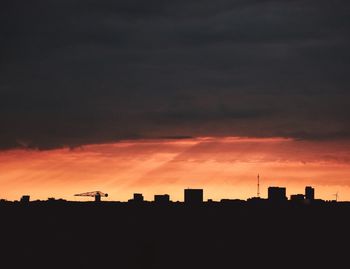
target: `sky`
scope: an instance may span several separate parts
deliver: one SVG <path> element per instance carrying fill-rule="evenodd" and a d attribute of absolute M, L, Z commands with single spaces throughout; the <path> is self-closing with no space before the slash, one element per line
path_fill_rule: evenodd
<path fill-rule="evenodd" d="M 350 199 L 347 161 L 350 147 L 349 102 L 350 68 L 349 1 L 303 0 L 258 1 L 252 0 L 183 1 L 99 0 L 4 0 L 0 12 L 1 37 L 0 52 L 0 198 L 16 199 L 24 192 L 31 193 L 33 197 L 45 198 L 51 195 L 68 198 L 71 193 L 87 191 L 99 188 L 125 200 L 136 189 L 144 190 L 150 198 L 156 191 L 169 192 L 177 199 L 182 199 L 182 188 L 195 184 L 191 179 L 195 178 L 201 187 L 209 189 L 208 197 L 231 196 L 242 197 L 248 197 L 255 192 L 253 184 L 259 171 L 267 183 L 290 186 L 291 190 L 302 192 L 305 184 L 319 186 L 324 199 L 332 199 L 328 194 L 338 190 L 341 197 Z"/>

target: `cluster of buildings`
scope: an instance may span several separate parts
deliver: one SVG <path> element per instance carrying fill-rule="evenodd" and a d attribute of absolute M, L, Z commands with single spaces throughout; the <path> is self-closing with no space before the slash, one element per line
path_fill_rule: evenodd
<path fill-rule="evenodd" d="M 288 200 L 285 187 L 268 187 L 268 198 L 266 199 L 260 198 L 259 193 L 257 197 L 249 198 L 248 201 L 266 201 L 276 203 L 280 203 Z M 204 201 L 203 189 L 191 189 L 189 188 L 184 190 L 184 203 L 194 205 L 203 203 Z M 290 202 L 311 202 L 315 200 L 315 189 L 310 186 L 306 186 L 304 194 L 294 194 L 290 196 Z M 158 194 L 154 196 L 154 203 L 159 204 L 167 204 L 171 202 L 169 194 Z M 146 202 L 142 193 L 134 193 L 132 198 L 128 200 L 128 203 L 140 204 L 141 203 Z M 28 203 L 30 200 L 30 195 L 24 195 L 20 200 L 21 203 Z M 237 199 L 233 200 L 229 199 L 223 199 L 219 202 L 228 202 L 237 201 Z M 101 196 L 97 195 L 95 197 L 95 202 L 101 202 Z M 49 198 L 48 201 L 58 201 L 53 198 Z M 207 202 L 213 202 L 210 198 Z M 63 202 L 65 200 L 59 199 Z"/>
<path fill-rule="evenodd" d="M 203 189 L 184 189 L 184 204 L 200 204 L 204 202 Z M 278 203 L 288 201 L 286 194 L 286 187 L 268 187 L 268 196 L 267 201 Z M 305 194 L 294 194 L 290 196 L 290 201 L 295 202 L 301 202 L 305 201 L 307 202 L 311 202 L 315 200 L 315 189 L 310 186 L 305 186 Z M 162 195 L 154 195 L 154 202 L 158 204 L 165 204 L 171 202 L 169 194 L 164 194 Z M 132 199 L 128 200 L 128 202 L 133 203 L 137 203 L 144 202 L 144 196 L 140 193 L 135 193 Z M 248 201 L 253 200 L 257 201 L 258 200 L 266 200 L 259 197 L 249 198 Z M 237 200 L 223 199 L 220 202 L 235 201 Z M 212 200 L 208 200 L 208 202 L 212 202 Z"/>
<path fill-rule="evenodd" d="M 286 188 L 284 187 L 269 187 L 268 190 L 268 200 L 276 202 L 286 201 L 287 199 L 286 192 Z M 310 186 L 306 186 L 305 189 L 305 193 L 303 194 L 294 194 L 290 196 L 290 200 L 293 201 L 302 201 L 306 200 L 309 201 L 313 201 L 315 198 L 315 189 Z"/>
<path fill-rule="evenodd" d="M 204 202 L 203 195 L 203 189 L 185 189 L 184 192 L 184 202 L 187 204 L 199 204 Z M 170 195 L 166 194 L 156 194 L 158 195 L 154 195 L 154 202 L 158 204 L 166 204 L 171 202 L 170 199 Z M 128 200 L 129 203 L 139 203 L 144 202 L 144 198 L 142 194 L 140 193 L 133 193 L 133 198 Z"/>

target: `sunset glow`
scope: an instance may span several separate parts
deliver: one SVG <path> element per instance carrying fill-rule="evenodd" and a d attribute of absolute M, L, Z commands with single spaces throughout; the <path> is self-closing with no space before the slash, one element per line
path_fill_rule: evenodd
<path fill-rule="evenodd" d="M 261 179 L 261 195 L 267 197 L 267 186 L 287 186 L 287 194 L 303 193 L 305 185 L 310 185 L 316 188 L 316 197 L 328 200 L 334 199 L 333 193 L 339 192 L 339 200 L 350 200 L 349 177 L 350 179 L 350 142 L 311 142 L 280 138 L 250 138 L 228 137 L 217 138 L 209 137 L 201 138 L 121 141 L 117 143 L 89 145 L 72 149 L 67 148 L 43 151 L 23 149 L 8 150 L 0 152 L 0 199 L 18 200 L 22 194 L 29 194 L 33 199 L 62 198 L 70 200 L 78 200 L 73 194 L 89 191 L 100 190 L 109 194 L 108 200 L 116 200 L 125 201 L 130 198 L 134 192 L 142 192 L 147 200 L 153 200 L 153 194 L 169 193 L 173 201 L 183 200 L 183 188 L 204 188 L 205 199 L 237 198 L 246 199 L 256 195 L 256 177 L 259 172 Z M 82 200 L 91 200 L 88 198 L 78 198 Z"/>

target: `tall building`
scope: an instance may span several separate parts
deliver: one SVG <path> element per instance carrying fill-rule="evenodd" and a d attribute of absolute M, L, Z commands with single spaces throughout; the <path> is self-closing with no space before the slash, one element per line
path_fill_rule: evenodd
<path fill-rule="evenodd" d="M 286 188 L 284 187 L 269 187 L 268 190 L 268 200 L 270 201 L 279 202 L 287 200 L 286 193 Z"/>
<path fill-rule="evenodd" d="M 305 199 L 310 201 L 313 200 L 314 200 L 314 188 L 313 188 L 310 186 L 306 186 L 305 189 Z"/>
<path fill-rule="evenodd" d="M 184 192 L 184 200 L 186 204 L 199 204 L 203 202 L 203 189 L 185 189 Z"/>

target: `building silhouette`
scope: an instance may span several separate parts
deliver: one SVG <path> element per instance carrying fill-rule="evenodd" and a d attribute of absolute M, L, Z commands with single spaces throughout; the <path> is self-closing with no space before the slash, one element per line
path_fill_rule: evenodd
<path fill-rule="evenodd" d="M 131 199 L 135 202 L 142 202 L 144 201 L 144 197 L 143 196 L 141 193 L 134 193 L 133 195 L 133 199 Z"/>
<path fill-rule="evenodd" d="M 268 190 L 268 199 L 269 201 L 278 202 L 286 201 L 287 200 L 286 193 L 286 188 L 284 187 L 269 187 Z"/>
<path fill-rule="evenodd" d="M 184 200 L 186 204 L 199 204 L 203 202 L 203 189 L 185 189 L 184 192 Z"/>
<path fill-rule="evenodd" d="M 30 196 L 28 195 L 23 195 L 20 200 L 21 203 L 28 203 L 30 200 Z"/>
<path fill-rule="evenodd" d="M 305 199 L 309 201 L 313 201 L 315 199 L 314 196 L 315 191 L 314 188 L 313 188 L 310 186 L 306 186 L 305 189 Z"/>
<path fill-rule="evenodd" d="M 170 202 L 170 196 L 167 194 L 163 194 L 165 195 L 154 195 L 154 202 L 158 204 L 166 204 Z"/>

